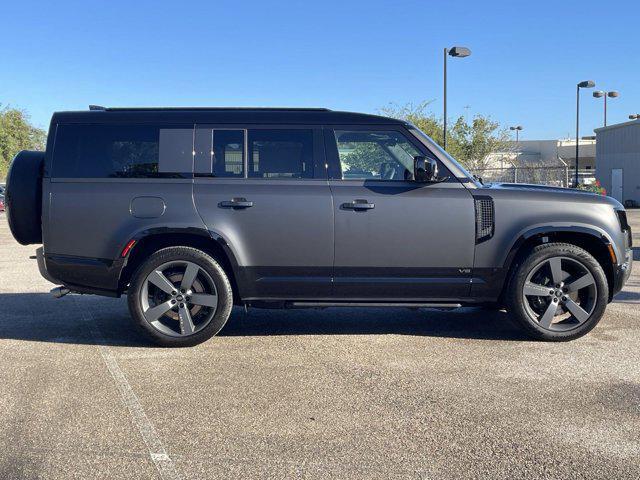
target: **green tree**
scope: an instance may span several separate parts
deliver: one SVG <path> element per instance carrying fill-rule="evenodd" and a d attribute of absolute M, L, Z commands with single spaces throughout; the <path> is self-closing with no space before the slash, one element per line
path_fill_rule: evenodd
<path fill-rule="evenodd" d="M 485 168 L 488 162 L 488 156 L 493 153 L 507 149 L 509 137 L 507 129 L 500 126 L 498 122 L 493 121 L 487 116 L 477 114 L 471 122 L 467 122 L 463 116 L 459 117 L 449 128 L 447 134 L 447 147 L 448 153 L 470 170 Z M 439 144 L 443 144 L 443 121 L 427 109 L 431 102 L 423 102 L 417 105 L 409 104 L 404 106 L 390 105 L 380 110 L 382 114 L 411 122 Z"/>
<path fill-rule="evenodd" d="M 32 125 L 28 115 L 25 111 L 18 109 L 0 106 L 0 179 L 6 178 L 7 172 L 11 161 L 16 154 L 22 150 L 44 150 L 46 141 L 46 132 Z"/>
<path fill-rule="evenodd" d="M 432 101 L 425 101 L 418 104 L 411 103 L 401 106 L 395 104 L 391 104 L 379 110 L 383 115 L 407 121 L 411 123 L 417 127 L 440 145 L 443 143 L 443 125 L 442 120 L 429 111 L 428 108 Z"/>

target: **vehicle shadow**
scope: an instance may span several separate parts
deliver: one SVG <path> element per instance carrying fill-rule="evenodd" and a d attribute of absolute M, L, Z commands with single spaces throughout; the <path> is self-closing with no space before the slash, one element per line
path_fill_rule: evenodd
<path fill-rule="evenodd" d="M 510 321 L 507 312 L 468 308 L 451 311 L 442 311 L 427 309 L 413 310 L 406 308 L 331 308 L 323 310 L 274 310 L 252 309 L 247 313 L 241 308 L 234 308 L 231 318 L 219 335 L 225 337 L 299 335 L 383 335 L 388 334 L 487 340 L 519 341 L 527 339 Z M 0 293 L 0 339 L 76 344 L 100 344 L 129 347 L 156 347 L 134 328 L 130 320 L 125 298 L 115 299 L 93 296 L 70 295 L 56 300 L 46 293 Z"/>
<path fill-rule="evenodd" d="M 329 308 L 322 310 L 315 309 L 299 310 L 274 310 L 250 309 L 248 313 L 238 309 L 220 334 L 224 336 L 316 335 L 383 335 L 388 334 L 486 340 L 523 340 L 527 339 L 510 320 L 506 312 L 472 308 L 464 308 L 446 311 L 432 309 L 386 308 Z"/>
<path fill-rule="evenodd" d="M 47 293 L 1 293 L 0 298 L 0 339 L 75 344 L 81 344 L 140 347 L 153 346 L 146 338 L 135 329 L 131 323 L 124 299 L 115 299 L 93 296 L 68 295 L 57 300 Z M 94 335 L 97 330 L 98 336 Z"/>
<path fill-rule="evenodd" d="M 614 296 L 613 303 L 625 303 L 640 304 L 640 293 L 627 291 L 623 291 Z"/>

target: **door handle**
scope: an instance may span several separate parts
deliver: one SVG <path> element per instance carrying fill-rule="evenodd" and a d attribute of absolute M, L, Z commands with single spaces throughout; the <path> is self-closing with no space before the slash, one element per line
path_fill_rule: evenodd
<path fill-rule="evenodd" d="M 222 201 L 217 205 L 221 208 L 243 209 L 252 207 L 255 204 L 251 201 L 247 201 L 245 198 L 241 197 L 239 198 L 234 198 L 229 201 Z"/>
<path fill-rule="evenodd" d="M 366 200 L 360 199 L 355 200 L 347 203 L 343 203 L 341 206 L 342 209 L 356 210 L 357 211 L 370 210 L 375 208 L 375 203 L 370 203 Z"/>

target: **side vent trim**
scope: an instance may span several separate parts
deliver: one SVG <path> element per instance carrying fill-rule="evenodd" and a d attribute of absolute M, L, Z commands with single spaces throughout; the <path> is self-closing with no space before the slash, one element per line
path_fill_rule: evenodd
<path fill-rule="evenodd" d="M 495 227 L 495 212 L 493 199 L 488 196 L 474 196 L 475 210 L 476 241 L 476 245 L 489 239 L 494 235 Z"/>

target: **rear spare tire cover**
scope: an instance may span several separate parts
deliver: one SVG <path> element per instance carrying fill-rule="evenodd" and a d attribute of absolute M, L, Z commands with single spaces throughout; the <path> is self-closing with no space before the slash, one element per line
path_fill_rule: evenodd
<path fill-rule="evenodd" d="M 14 238 L 23 245 L 42 243 L 41 213 L 42 209 L 42 182 L 44 158 L 44 152 L 32 151 L 25 150 L 18 153 L 13 160 L 8 173 L 5 200 L 8 223 Z"/>

